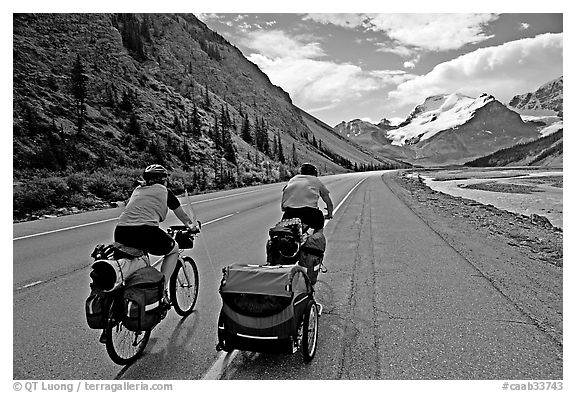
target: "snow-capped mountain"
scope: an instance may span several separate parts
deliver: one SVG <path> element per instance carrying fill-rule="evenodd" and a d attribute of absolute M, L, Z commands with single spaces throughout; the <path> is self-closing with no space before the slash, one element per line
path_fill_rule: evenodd
<path fill-rule="evenodd" d="M 399 128 L 394 129 L 387 132 L 387 137 L 391 140 L 393 145 L 413 145 L 421 141 L 429 139 L 440 132 L 454 128 L 464 124 L 473 118 L 477 110 L 492 102 L 496 101 L 492 95 L 484 94 L 475 99 L 461 94 L 456 93 L 447 95 L 438 95 L 427 98 L 423 104 L 417 106 L 404 122 L 399 125 Z M 491 130 L 486 129 L 485 132 L 491 133 Z"/>
<path fill-rule="evenodd" d="M 476 98 L 457 93 L 431 96 L 415 108 L 405 121 L 390 129 L 384 130 L 373 125 L 369 126 L 365 122 L 353 124 L 363 126 L 361 132 L 350 132 L 349 138 L 383 155 L 423 165 L 461 164 L 472 159 L 484 156 L 502 148 L 536 139 L 540 136 L 539 129 L 543 128 L 543 123 L 524 122 L 520 115 L 510 109 L 490 95 L 485 93 Z"/>
<path fill-rule="evenodd" d="M 378 126 L 366 121 L 359 119 L 355 119 L 348 122 L 343 121 L 335 126 L 334 129 L 339 134 L 348 138 L 357 138 L 363 135 L 368 134 L 374 131 L 381 131 L 381 128 Z"/>
<path fill-rule="evenodd" d="M 521 115 L 523 120 L 527 122 L 532 122 L 540 126 L 539 132 L 543 136 L 547 136 L 563 128 L 563 77 L 558 78 L 543 85 L 533 92 L 523 94 L 514 96 L 510 102 L 509 107 Z"/>
<path fill-rule="evenodd" d="M 563 76 L 560 77 L 541 86 L 536 91 L 514 96 L 509 103 L 509 106 L 523 115 L 530 115 L 534 116 L 539 115 L 555 115 L 561 117 L 563 116 Z"/>

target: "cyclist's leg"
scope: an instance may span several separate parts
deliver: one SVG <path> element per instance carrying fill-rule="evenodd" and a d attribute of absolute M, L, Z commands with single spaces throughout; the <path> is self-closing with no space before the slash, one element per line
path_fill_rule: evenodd
<path fill-rule="evenodd" d="M 165 290 L 168 291 L 170 278 L 175 269 L 178 260 L 178 256 L 179 248 L 177 243 L 173 241 L 174 245 L 173 248 L 166 254 L 162 263 L 160 271 L 164 274 L 165 280 Z"/>

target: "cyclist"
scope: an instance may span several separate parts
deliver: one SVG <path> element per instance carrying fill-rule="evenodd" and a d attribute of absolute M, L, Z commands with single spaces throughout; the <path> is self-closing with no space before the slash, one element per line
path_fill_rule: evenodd
<path fill-rule="evenodd" d="M 324 219 L 332 219 L 333 209 L 333 204 L 328 190 L 321 181 L 317 178 L 318 174 L 317 168 L 313 165 L 309 163 L 305 163 L 301 166 L 299 174 L 291 178 L 283 190 L 281 208 L 284 213 L 282 219 L 301 218 L 302 222 L 315 230 L 315 232 L 322 232 L 324 225 Z M 318 201 L 320 197 L 326 203 L 327 215 L 324 216 L 318 206 Z"/>
<path fill-rule="evenodd" d="M 143 173 L 144 183 L 135 188 L 125 209 L 119 218 L 114 234 L 114 241 L 129 247 L 137 248 L 154 255 L 165 255 L 164 260 L 160 269 L 165 278 L 165 293 L 168 293 L 169 279 L 177 264 L 179 248 L 177 242 L 159 227 L 159 223 L 165 219 L 169 209 L 173 211 L 180 221 L 192 231 L 198 231 L 197 226 L 183 209 L 173 192 L 167 188 L 168 172 L 162 165 L 154 164 L 146 167 Z M 169 307 L 167 296 L 164 303 Z"/>

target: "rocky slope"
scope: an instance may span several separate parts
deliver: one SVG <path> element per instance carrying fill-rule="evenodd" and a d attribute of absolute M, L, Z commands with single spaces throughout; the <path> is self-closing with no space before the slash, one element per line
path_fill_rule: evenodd
<path fill-rule="evenodd" d="M 508 105 L 521 113 L 535 113 L 551 112 L 561 117 L 563 116 L 563 76 L 560 77 L 541 86 L 536 91 L 514 96 L 511 100 Z"/>
<path fill-rule="evenodd" d="M 331 172 L 347 171 L 359 159 L 361 163 L 384 164 L 383 160 L 351 147 L 340 150 L 354 153 L 344 158 L 331 150 L 318 148 L 320 140 L 308 126 L 286 92 L 271 84 L 267 76 L 237 49 L 191 14 L 13 14 L 13 148 L 15 212 L 52 208 L 125 198 L 142 167 L 151 162 L 163 163 L 175 171 L 175 188 L 201 191 L 209 189 L 285 179 L 301 162 L 310 161 Z M 30 198 L 35 187 L 43 190 Z M 121 190 L 112 196 L 110 190 Z"/>

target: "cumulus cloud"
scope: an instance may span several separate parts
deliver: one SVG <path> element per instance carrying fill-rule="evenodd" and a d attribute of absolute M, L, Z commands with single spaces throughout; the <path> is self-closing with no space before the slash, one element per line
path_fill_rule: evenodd
<path fill-rule="evenodd" d="M 319 43 L 313 42 L 305 43 L 289 36 L 284 32 L 280 30 L 263 30 L 248 33 L 242 41 L 244 45 L 256 51 L 266 57 L 274 59 L 281 58 L 317 58 L 325 55 Z"/>
<path fill-rule="evenodd" d="M 471 96 L 477 96 L 484 92 L 491 94 L 504 103 L 508 103 L 513 95 L 532 91 L 543 84 L 563 74 L 563 33 L 556 34 L 548 33 L 533 38 L 529 38 L 508 42 L 498 46 L 482 48 L 436 66 L 427 74 L 413 78 L 399 85 L 389 93 L 389 103 L 396 107 L 419 104 L 427 97 L 437 94 L 457 92 Z"/>
<path fill-rule="evenodd" d="M 361 28 L 369 30 L 384 32 L 391 41 L 382 43 L 379 51 L 386 51 L 398 54 L 402 56 L 411 56 L 415 50 L 443 51 L 461 48 L 465 45 L 481 42 L 492 37 L 484 32 L 485 26 L 499 17 L 495 14 L 411 14 L 308 14 L 305 19 L 310 19 L 320 23 L 329 23 L 348 28 Z"/>
<path fill-rule="evenodd" d="M 371 29 L 384 32 L 391 38 L 402 45 L 434 51 L 443 51 L 460 48 L 467 44 L 480 42 L 492 37 L 485 34 L 483 30 L 485 25 L 499 17 L 493 14 L 377 14 L 370 18 Z"/>
<path fill-rule="evenodd" d="M 258 65 L 269 77 L 271 82 L 288 91 L 295 103 L 314 112 L 314 106 L 319 106 L 323 109 L 335 107 L 344 101 L 362 97 L 366 92 L 374 91 L 385 86 L 396 85 L 414 77 L 402 71 L 391 71 L 385 70 L 368 72 L 353 64 L 339 63 L 320 59 L 325 55 L 319 44 L 315 42 L 305 42 L 302 37 L 291 37 L 281 30 L 252 32 L 247 35 L 243 44 L 257 52 L 249 55 L 248 59 Z"/>

